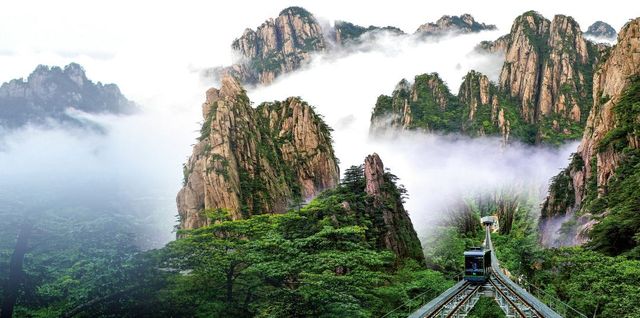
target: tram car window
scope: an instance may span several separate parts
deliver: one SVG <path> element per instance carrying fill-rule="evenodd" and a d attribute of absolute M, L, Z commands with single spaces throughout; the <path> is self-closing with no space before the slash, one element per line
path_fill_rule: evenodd
<path fill-rule="evenodd" d="M 477 248 L 464 252 L 465 262 L 465 266 L 464 279 L 471 282 L 483 283 L 486 282 L 489 277 L 491 264 L 490 250 L 484 250 L 481 248 Z"/>

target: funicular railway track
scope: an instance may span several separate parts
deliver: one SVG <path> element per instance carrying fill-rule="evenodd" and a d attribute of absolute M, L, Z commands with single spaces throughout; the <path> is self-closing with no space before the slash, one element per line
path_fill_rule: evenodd
<path fill-rule="evenodd" d="M 499 300 L 500 307 L 509 308 L 506 310 L 512 313 L 509 316 L 513 315 L 519 317 L 527 318 L 546 317 L 537 311 L 522 297 L 497 278 L 493 278 L 489 280 L 489 284 L 493 287 L 494 292 L 498 294 L 494 297 Z"/>
<path fill-rule="evenodd" d="M 502 272 L 491 241 L 490 229 L 487 225 L 486 230 L 485 248 L 491 250 L 491 259 L 490 278 L 483 284 L 462 280 L 439 296 L 431 301 L 409 316 L 410 318 L 465 317 L 473 307 L 479 298 L 481 293 L 485 291 L 491 293 L 508 318 L 557 318 L 562 317 L 557 313 L 512 281 Z"/>

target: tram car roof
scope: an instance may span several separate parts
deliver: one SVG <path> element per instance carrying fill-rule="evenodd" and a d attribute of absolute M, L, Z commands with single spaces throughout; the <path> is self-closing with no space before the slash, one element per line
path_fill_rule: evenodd
<path fill-rule="evenodd" d="M 486 254 L 486 253 L 490 251 L 491 250 L 486 250 L 478 249 L 476 250 L 472 250 L 466 251 L 464 252 L 464 256 L 482 256 Z"/>

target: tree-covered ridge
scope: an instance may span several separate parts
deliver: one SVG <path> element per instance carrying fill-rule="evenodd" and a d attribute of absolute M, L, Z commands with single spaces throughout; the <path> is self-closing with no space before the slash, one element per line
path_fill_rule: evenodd
<path fill-rule="evenodd" d="M 181 238 L 158 250 L 142 253 L 134 257 L 130 250 L 122 251 L 118 264 L 102 265 L 108 272 L 85 272 L 95 263 L 89 262 L 52 283 L 34 288 L 56 297 L 40 299 L 40 304 L 20 303 L 20 311 L 26 315 L 45 317 L 53 312 L 55 316 L 74 317 L 304 317 L 377 317 L 389 312 L 423 292 L 426 297 L 435 297 L 454 283 L 442 274 L 425 268 L 420 243 L 413 233 L 415 255 L 402 256 L 387 248 L 384 237 L 390 228 L 381 215 L 384 209 L 395 210 L 406 193 L 396 182 L 397 178 L 388 171 L 383 172 L 382 196 L 369 195 L 366 190 L 367 182 L 363 166 L 354 166 L 346 171 L 345 177 L 337 188 L 326 191 L 306 205 L 282 214 L 260 214 L 247 219 L 233 220 L 225 209 L 206 210 L 211 225 L 192 230 L 180 230 Z M 394 317 L 406 317 L 410 312 L 410 307 L 395 311 Z M 68 302 L 57 302 L 65 291 L 73 293 Z M 96 280 L 72 280 L 79 275 L 98 276 Z M 413 227 L 410 222 L 404 225 L 398 224 L 400 232 L 408 229 L 401 226 Z M 95 238 L 99 240 L 115 241 L 103 238 Z"/>
<path fill-rule="evenodd" d="M 640 152 L 636 143 L 640 129 L 640 77 L 635 77 L 612 109 L 617 125 L 604 136 L 597 146 L 598 154 L 617 153 L 618 166 L 608 180 L 607 185 L 597 185 L 598 168 L 595 157 L 591 159 L 591 177 L 586 180 L 586 184 L 581 202 L 575 202 L 575 190 L 570 178 L 585 166 L 581 154 L 574 154 L 572 164 L 552 179 L 550 195 L 543 208 L 543 217 L 550 217 L 571 212 L 575 207 L 579 208 L 573 220 L 583 215 L 593 216 L 596 221 L 589 232 L 590 241 L 588 246 L 609 255 L 623 254 L 640 259 L 640 191 Z"/>
<path fill-rule="evenodd" d="M 406 34 L 400 29 L 393 26 L 388 26 L 382 27 L 370 25 L 369 27 L 365 27 L 344 21 L 336 21 L 334 25 L 335 39 L 338 44 L 343 45 L 358 44 L 363 43 L 363 38 L 365 34 L 370 33 L 368 34 L 383 32 L 388 32 L 392 34 L 399 35 Z"/>
<path fill-rule="evenodd" d="M 371 129 L 373 133 L 385 131 L 390 128 L 401 129 L 417 129 L 446 134 L 457 133 L 472 136 L 500 136 L 506 143 L 514 140 L 532 144 L 539 142 L 553 144 L 558 144 L 565 140 L 563 135 L 553 134 L 541 134 L 542 128 L 527 123 L 522 119 L 517 100 L 501 90 L 484 75 L 476 71 L 470 71 L 464 78 L 457 95 L 452 94 L 437 73 L 417 75 L 411 85 L 406 79 L 401 80 L 391 95 L 379 95 L 371 117 Z"/>
<path fill-rule="evenodd" d="M 311 316 L 375 316 L 393 308 L 408 296 L 432 288 L 439 289 L 448 285 L 441 275 L 421 270 L 419 263 L 398 257 L 385 247 L 384 238 L 387 229 L 379 209 L 395 205 L 391 201 L 385 202 L 384 207 L 376 207 L 374 198 L 365 193 L 366 183 L 362 166 L 348 169 L 342 182 L 336 189 L 326 191 L 305 206 L 281 215 L 260 215 L 244 220 L 231 220 L 223 210 L 209 211 L 209 215 L 214 221 L 211 226 L 183 232 L 183 238 L 167 246 L 167 267 L 191 273 L 177 278 L 175 292 L 189 285 L 190 290 L 187 302 L 206 305 L 187 310 L 206 311 L 209 315 L 268 316 L 306 317 Z M 399 292 L 404 287 L 395 286 L 399 267 L 408 266 L 417 272 L 409 276 L 422 275 L 428 280 L 441 280 L 437 288 L 432 284 Z M 386 200 L 401 200 L 402 189 L 394 185 L 395 176 L 385 172 L 386 191 L 391 191 Z M 415 238 L 419 261 L 422 255 L 419 241 Z M 181 309 L 188 306 L 173 306 Z"/>

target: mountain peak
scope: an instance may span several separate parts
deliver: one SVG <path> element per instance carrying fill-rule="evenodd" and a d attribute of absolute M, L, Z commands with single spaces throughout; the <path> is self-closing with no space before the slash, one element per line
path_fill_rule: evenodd
<path fill-rule="evenodd" d="M 585 33 L 585 35 L 612 40 L 616 38 L 617 34 L 615 29 L 610 25 L 602 21 L 597 21 L 590 25 Z"/>
<path fill-rule="evenodd" d="M 426 35 L 443 35 L 449 33 L 472 33 L 487 30 L 495 30 L 496 26 L 478 22 L 469 14 L 464 14 L 460 16 L 454 16 L 444 15 L 434 23 L 431 22 L 420 25 L 416 31 L 417 34 Z"/>
<path fill-rule="evenodd" d="M 66 114 L 66 109 L 71 108 L 90 113 L 129 113 L 135 110 L 134 104 L 123 96 L 117 86 L 113 84 L 103 85 L 98 82 L 97 84 L 87 79 L 84 68 L 76 63 L 71 63 L 63 68 L 55 66 L 38 65 L 26 80 L 13 80 L 0 86 L 0 125 L 7 127 L 19 127 L 29 123 L 44 124 L 49 120 L 80 124 L 77 120 Z"/>

